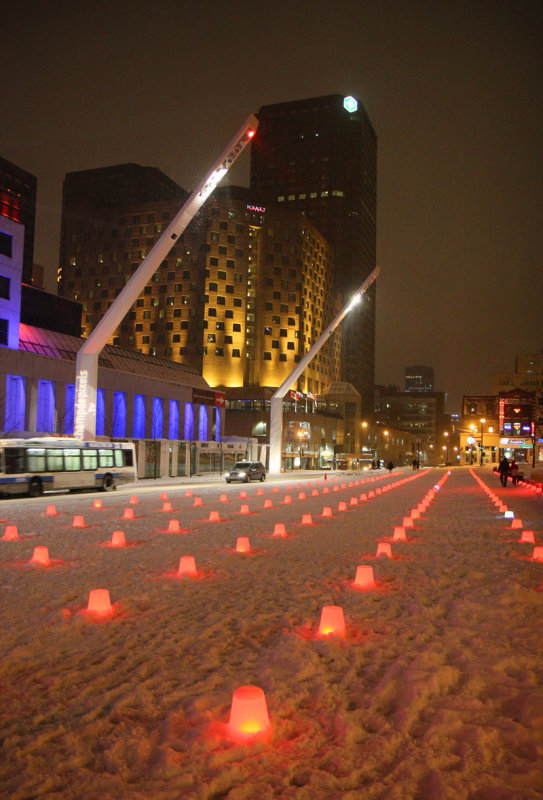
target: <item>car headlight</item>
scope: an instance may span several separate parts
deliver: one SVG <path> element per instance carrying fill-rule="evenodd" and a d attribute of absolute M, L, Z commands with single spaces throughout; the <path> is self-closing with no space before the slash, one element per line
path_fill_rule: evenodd
<path fill-rule="evenodd" d="M 245 471 L 241 471 L 238 473 L 240 478 L 241 476 L 242 478 L 246 476 L 246 472 Z"/>
<path fill-rule="evenodd" d="M 228 472 L 226 472 L 225 475 L 226 478 L 230 477 L 230 473 Z"/>

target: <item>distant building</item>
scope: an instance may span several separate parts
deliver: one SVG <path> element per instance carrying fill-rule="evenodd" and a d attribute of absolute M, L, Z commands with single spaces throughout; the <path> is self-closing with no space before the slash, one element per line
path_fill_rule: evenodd
<path fill-rule="evenodd" d="M 379 425 L 389 427 L 408 432 L 410 436 L 410 453 L 418 454 L 422 463 L 438 464 L 443 460 L 442 446 L 446 443 L 444 436 L 449 430 L 449 419 L 445 414 L 446 393 L 440 392 L 401 392 L 395 387 L 376 386 L 375 395 L 375 418 Z"/>
<path fill-rule="evenodd" d="M 345 303 L 376 266 L 376 187 L 377 139 L 369 118 L 361 103 L 354 98 L 336 94 L 264 106 L 258 111 L 259 125 L 258 133 L 251 145 L 251 190 L 266 203 L 274 203 L 301 212 L 331 244 L 335 251 L 335 288 Z M 341 325 L 341 380 L 353 384 L 361 396 L 363 413 L 371 412 L 374 380 L 375 344 L 375 285 L 366 294 L 360 311 L 350 314 Z"/>
<path fill-rule="evenodd" d="M 111 343 L 188 364 L 198 370 L 209 384 L 216 387 L 279 386 L 340 309 L 333 288 L 334 260 L 328 242 L 301 213 L 259 203 L 246 188 L 229 187 L 215 191 L 180 237 L 114 335 Z M 165 200 L 91 209 L 91 214 L 76 213 L 71 205 L 71 190 L 64 197 L 59 293 L 83 304 L 82 334 L 88 336 L 179 208 Z M 300 392 L 319 394 L 338 376 L 340 357 L 340 335 L 332 336 L 299 379 L 297 388 Z"/>
<path fill-rule="evenodd" d="M 434 392 L 434 371 L 433 367 L 420 365 L 413 365 L 405 368 L 405 392 Z"/>
<path fill-rule="evenodd" d="M 21 280 L 28 284 L 32 283 L 32 270 L 34 254 L 34 239 L 36 204 L 37 178 L 19 167 L 0 157 L 0 218 L 5 217 L 24 226 L 24 240 L 22 273 Z"/>
<path fill-rule="evenodd" d="M 19 338 L 19 329 L 21 305 L 21 282 L 23 269 L 24 237 L 24 225 L 6 216 L 0 216 L 0 347 L 17 349 Z"/>
<path fill-rule="evenodd" d="M 502 373 L 494 375 L 494 389 L 496 394 L 503 392 L 509 392 L 516 389 L 527 391 L 543 392 L 543 348 L 539 353 L 519 354 L 515 357 L 515 370 L 511 373 Z"/>

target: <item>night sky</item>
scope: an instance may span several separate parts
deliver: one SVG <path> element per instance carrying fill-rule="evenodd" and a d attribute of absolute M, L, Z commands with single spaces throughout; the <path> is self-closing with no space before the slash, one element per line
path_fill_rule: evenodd
<path fill-rule="evenodd" d="M 62 185 L 65 172 L 128 162 L 157 167 L 190 191 L 247 116 L 261 105 L 333 93 L 352 94 L 364 104 L 378 136 L 378 264 L 376 381 L 403 385 L 404 366 L 419 363 L 434 366 L 437 389 L 449 393 L 448 411 L 459 411 L 462 394 L 492 392 L 492 373 L 513 371 L 516 352 L 538 352 L 543 346 L 543 8 L 540 0 L 448 2 L 414 2 L 327 0 L 199 0 L 135 0 L 115 2 L 0 0 L 2 38 L 0 155 L 38 177 L 35 260 L 47 268 L 46 288 L 53 289 L 57 265 Z M 246 154 L 228 180 L 247 185 L 249 158 Z"/>

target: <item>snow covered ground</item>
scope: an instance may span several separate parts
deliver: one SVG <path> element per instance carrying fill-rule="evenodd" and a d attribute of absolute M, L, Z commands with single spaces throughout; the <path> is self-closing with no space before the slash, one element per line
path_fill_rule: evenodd
<path fill-rule="evenodd" d="M 0 502 L 0 733 L 0 796 L 16 800 L 42 797 L 84 800 L 192 798 L 196 800 L 258 798 L 397 800 L 530 800 L 543 797 L 543 562 L 531 560 L 534 544 L 519 542 L 523 529 L 534 530 L 535 545 L 543 545 L 543 497 L 524 487 L 502 489 L 490 470 L 398 471 L 356 484 L 353 476 L 287 483 L 242 486 L 217 484 L 191 489 L 203 502 L 198 506 L 182 485 L 167 489 L 173 512 L 163 511 L 159 488 L 136 489 L 135 520 L 122 519 L 130 493 L 86 494 Z M 272 728 L 267 741 L 231 742 L 227 725 L 233 690 L 250 683 L 265 690 Z M 347 624 L 346 638 L 316 636 L 323 605 L 342 606 Z M 84 613 L 91 589 L 108 588 L 114 614 L 99 621 Z M 403 541 L 392 541 L 393 532 L 440 480 L 441 486 Z M 372 565 L 377 583 L 375 591 L 359 592 L 351 586 L 359 564 Z M 522 525 L 518 530 L 496 507 L 475 476 L 506 502 Z M 199 577 L 174 577 L 182 555 L 194 555 Z M 48 546 L 51 567 L 29 564 L 36 545 Z M 107 547 L 114 530 L 123 530 L 129 547 Z M 235 553 L 236 537 L 249 536 L 252 553 Z M 391 488 L 353 506 L 350 499 L 386 486 Z M 391 542 L 392 558 L 376 556 L 377 542 Z M 17 525 L 19 540 L 4 541 L 8 523 Z M 287 538 L 271 537 L 276 521 L 285 523 Z M 83 514 L 86 528 L 73 528 L 73 516 Z M 187 533 L 166 533 L 171 519 Z M 46 506 L 54 502 L 59 516 L 46 516 Z M 303 514 L 312 514 L 313 525 L 301 525 Z M 208 521 L 212 510 L 220 512 L 221 522 Z M 333 517 L 322 517 L 323 506 L 332 508 Z M 103 509 L 93 508 L 94 498 L 102 499 Z M 245 503 L 251 514 L 239 513 Z"/>

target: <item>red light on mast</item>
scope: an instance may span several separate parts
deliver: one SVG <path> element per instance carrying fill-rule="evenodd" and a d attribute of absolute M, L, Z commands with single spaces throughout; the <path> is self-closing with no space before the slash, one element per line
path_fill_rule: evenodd
<path fill-rule="evenodd" d="M 251 139 L 255 136 L 256 131 L 251 129 L 250 128 L 247 132 L 247 136 L 250 140 Z"/>

